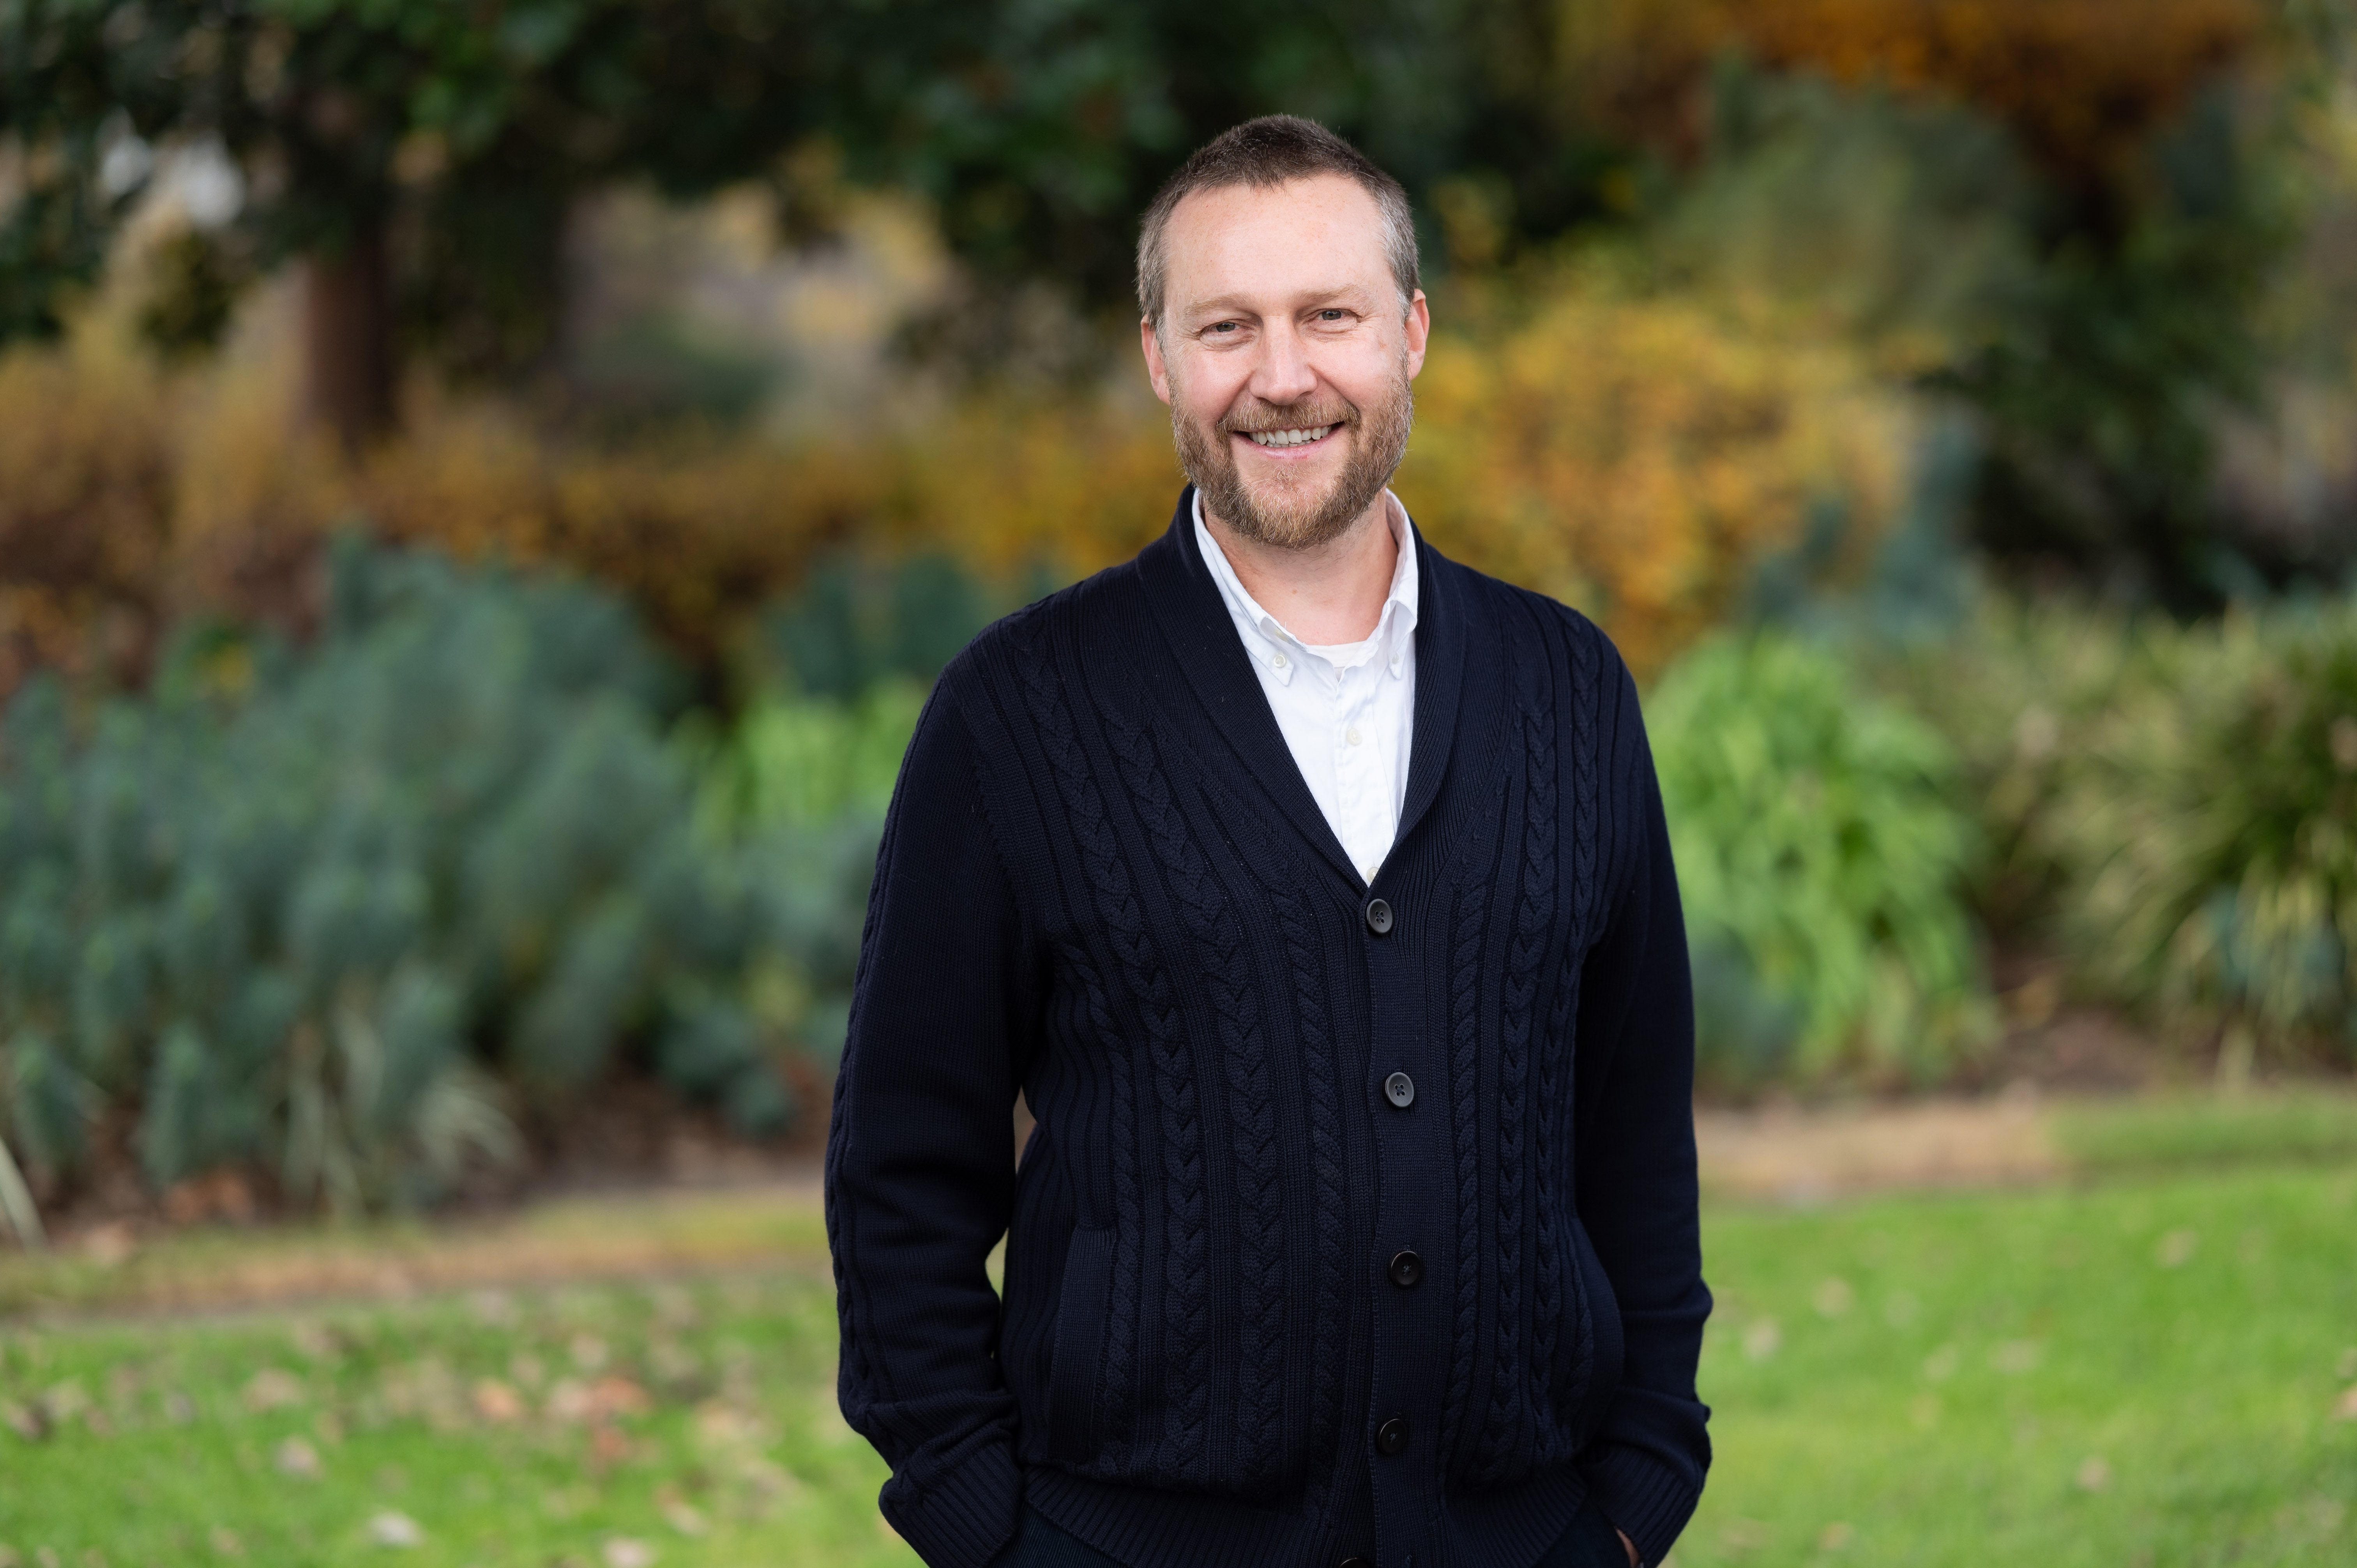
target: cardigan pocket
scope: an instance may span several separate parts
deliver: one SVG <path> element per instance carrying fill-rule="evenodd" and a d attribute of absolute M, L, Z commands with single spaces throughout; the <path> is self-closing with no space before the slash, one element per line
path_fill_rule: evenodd
<path fill-rule="evenodd" d="M 1566 1429 L 1574 1452 L 1587 1444 L 1619 1389 L 1623 1354 L 1623 1333 L 1615 1294 L 1581 1220 L 1576 1213 L 1568 1218 L 1572 1240 L 1573 1288 L 1566 1294 L 1567 1311 L 1581 1319 L 1577 1325 L 1566 1325 L 1582 1337 L 1571 1341 L 1578 1351 L 1559 1396 L 1558 1416 Z M 1578 1375 L 1584 1364 L 1587 1375 Z"/>
<path fill-rule="evenodd" d="M 1116 1232 L 1114 1229 L 1080 1226 L 1071 1232 L 1060 1293 L 1053 1344 L 1049 1397 L 1049 1452 L 1052 1458 L 1064 1463 L 1085 1464 L 1096 1446 L 1093 1414 L 1107 1320 Z"/>

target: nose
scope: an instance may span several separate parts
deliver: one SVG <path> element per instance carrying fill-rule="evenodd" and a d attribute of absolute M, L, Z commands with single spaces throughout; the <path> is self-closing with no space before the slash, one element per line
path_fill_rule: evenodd
<path fill-rule="evenodd" d="M 1305 399 L 1316 390 L 1317 377 L 1309 360 L 1308 345 L 1295 322 L 1281 320 L 1270 324 L 1263 335 L 1262 347 L 1249 389 L 1255 397 L 1267 403 L 1281 405 Z"/>

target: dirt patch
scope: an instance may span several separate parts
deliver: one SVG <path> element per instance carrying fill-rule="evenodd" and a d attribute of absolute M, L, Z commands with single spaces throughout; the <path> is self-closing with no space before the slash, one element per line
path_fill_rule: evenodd
<path fill-rule="evenodd" d="M 2065 1174 L 2068 1164 L 2056 1145 L 2044 1105 L 2033 1095 L 2013 1094 L 1988 1100 L 1807 1109 L 1781 1106 L 1751 1111 L 1702 1110 L 1695 1115 L 1700 1175 L 1705 1191 L 1718 1196 L 1807 1201 L 1881 1189 L 1997 1185 L 2051 1179 Z"/>

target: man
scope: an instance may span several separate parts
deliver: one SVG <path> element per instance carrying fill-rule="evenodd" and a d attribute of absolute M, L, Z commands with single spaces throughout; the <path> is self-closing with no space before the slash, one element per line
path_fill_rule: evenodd
<path fill-rule="evenodd" d="M 1694 1509 L 1709 1455 L 1693 1376 L 1709 1298 L 1700 1278 L 1691 1105 L 1692 1012 L 1677 889 L 1632 684 L 1609 642 L 1578 614 L 1440 558 L 1385 488 L 1404 452 L 1429 322 L 1402 189 L 1341 139 L 1281 116 L 1240 125 L 1199 151 L 1146 213 L 1138 252 L 1143 350 L 1189 479 L 1168 532 L 1137 557 L 991 628 L 943 673 L 910 745 L 881 849 L 829 1143 L 827 1197 L 842 1327 L 841 1405 L 893 1466 L 883 1511 L 930 1564 L 1497 1568 L 1659 1562 Z M 1008 1111 L 1019 1089 L 1038 1120 L 1018 1170 L 1009 1169 Z M 1006 1237 L 1003 1310 L 985 1259 Z"/>

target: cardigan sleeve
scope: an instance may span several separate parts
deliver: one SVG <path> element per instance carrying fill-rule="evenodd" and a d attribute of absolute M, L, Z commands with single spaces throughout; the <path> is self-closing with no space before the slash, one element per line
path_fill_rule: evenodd
<path fill-rule="evenodd" d="M 879 1495 L 884 1516 L 934 1568 L 982 1568 L 1017 1531 L 1023 1489 L 1015 1452 L 1016 1406 L 996 1359 L 1000 1305 L 985 1273 L 985 1258 L 1008 1226 L 1015 1188 L 1012 1113 L 1036 993 L 1011 888 L 986 819 L 973 742 L 943 681 L 921 716 L 896 789 L 878 856 L 829 1130 L 825 1208 L 842 1330 L 837 1394 L 846 1421 L 872 1442 L 894 1472 Z"/>
<path fill-rule="evenodd" d="M 1609 810 L 1621 834 L 1609 923 L 1584 963 L 1578 1017 L 1577 1187 L 1578 1210 L 1617 1301 L 1623 1338 L 1621 1383 L 1580 1461 L 1607 1516 L 1631 1538 L 1647 1563 L 1661 1563 L 1696 1507 L 1710 1458 L 1706 1408 L 1695 1396 L 1695 1369 L 1711 1298 L 1702 1280 L 1693 1114 L 1694 1022 L 1685 936 L 1657 779 L 1642 731 L 1633 683 L 1614 660 L 1602 684 L 1604 777 L 1615 780 Z"/>

